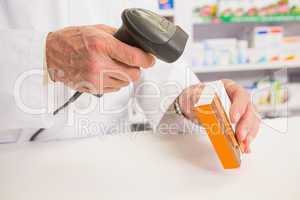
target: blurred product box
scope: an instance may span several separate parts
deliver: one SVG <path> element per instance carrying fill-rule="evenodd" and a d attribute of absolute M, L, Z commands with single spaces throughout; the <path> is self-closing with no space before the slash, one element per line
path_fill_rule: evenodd
<path fill-rule="evenodd" d="M 244 64 L 248 63 L 249 58 L 248 49 L 248 41 L 246 40 L 239 40 L 238 43 L 238 47 L 237 45 L 238 51 L 238 64 Z"/>
<path fill-rule="evenodd" d="M 206 40 L 204 41 L 204 45 L 205 49 L 211 49 L 214 59 L 214 65 L 227 65 L 234 64 L 238 63 L 237 58 L 237 53 L 238 55 L 237 48 L 237 40 L 233 38 L 231 39 L 224 39 L 220 38 L 222 39 L 214 39 Z"/>
<path fill-rule="evenodd" d="M 157 1 L 159 2 L 159 9 L 164 10 L 174 9 L 174 0 L 161 0 Z"/>
<path fill-rule="evenodd" d="M 252 43 L 252 47 L 255 48 L 276 48 L 282 44 L 283 37 L 284 35 L 284 31 L 283 27 L 279 26 L 263 26 L 261 27 L 257 27 L 253 30 Z"/>
<path fill-rule="evenodd" d="M 300 15 L 300 1 L 298 0 L 289 0 L 289 8 L 291 12 L 291 14 L 296 15 Z"/>
<path fill-rule="evenodd" d="M 251 41 L 251 45 L 252 49 L 250 49 L 249 63 L 264 63 L 277 62 L 281 61 L 281 55 L 282 47 L 283 43 L 284 31 L 283 27 L 279 26 L 261 26 L 254 28 Z"/>
<path fill-rule="evenodd" d="M 222 38 L 203 40 L 202 42 L 198 42 L 193 45 L 192 62 L 192 66 L 225 66 L 239 64 L 258 64 L 279 63 L 300 62 L 300 36 L 284 37 L 284 28 L 280 26 L 258 26 L 253 29 L 252 37 L 249 39 L 250 43 L 246 40 L 238 40 L 234 38 Z"/>
<path fill-rule="evenodd" d="M 248 41 L 244 40 L 239 41 L 239 40 L 233 38 L 225 39 L 213 39 L 205 40 L 199 43 L 195 43 L 193 46 L 192 61 L 193 59 L 192 66 L 209 66 L 224 65 L 243 64 L 247 63 L 248 59 Z"/>
<path fill-rule="evenodd" d="M 209 17 L 216 16 L 217 8 L 218 4 L 218 0 L 201 0 L 196 2 L 196 7 L 194 11 L 194 15 L 195 14 L 202 17 Z"/>
<path fill-rule="evenodd" d="M 287 37 L 283 38 L 281 50 L 281 60 L 284 62 L 300 62 L 300 36 L 296 37 L 296 36 L 292 37 Z"/>
<path fill-rule="evenodd" d="M 208 40 L 204 40 L 203 42 L 195 44 L 194 46 L 193 53 L 193 63 L 197 65 L 227 65 L 234 64 L 238 63 L 238 52 L 237 47 L 238 43 L 236 39 L 210 39 Z"/>
<path fill-rule="evenodd" d="M 205 51 L 204 46 L 202 42 L 197 42 L 192 45 L 192 66 L 201 66 L 205 65 Z M 213 64 L 213 61 L 212 62 Z"/>
<path fill-rule="evenodd" d="M 200 0 L 196 2 L 194 11 L 194 15 L 198 17 L 202 18 L 203 22 L 209 22 L 208 18 L 212 22 L 241 22 L 246 21 L 255 22 L 268 21 L 266 22 L 279 21 L 289 21 L 300 20 L 298 16 L 300 16 L 300 0 L 236 0 L 206 0 L 200 1 Z"/>
<path fill-rule="evenodd" d="M 268 54 L 265 49 L 257 48 L 259 49 L 255 48 L 249 48 L 248 51 L 248 63 L 257 64 L 267 63 L 268 62 L 267 55 Z"/>
<path fill-rule="evenodd" d="M 267 16 L 286 15 L 293 12 L 295 13 L 300 6 L 300 4 L 299 0 L 242 0 L 244 1 L 236 0 L 219 0 L 217 4 L 217 16 L 224 17 L 232 16 L 236 17 L 249 16 Z M 203 3 L 202 1 L 202 5 L 203 7 Z"/>
<path fill-rule="evenodd" d="M 270 105 L 272 106 L 281 105 L 287 102 L 288 102 L 289 99 L 287 87 L 279 80 L 262 80 L 264 81 L 259 81 L 255 83 L 255 84 L 251 89 L 252 96 L 252 100 L 255 105 L 260 106 Z"/>

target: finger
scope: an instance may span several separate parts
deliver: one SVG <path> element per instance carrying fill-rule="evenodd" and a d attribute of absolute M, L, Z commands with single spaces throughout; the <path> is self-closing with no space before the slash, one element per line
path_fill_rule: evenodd
<path fill-rule="evenodd" d="M 110 88 L 108 87 L 104 89 L 104 93 L 110 93 L 117 92 L 121 89 L 119 88 Z"/>
<path fill-rule="evenodd" d="M 92 94 L 96 94 L 98 93 L 94 90 L 89 89 L 91 88 L 84 87 L 80 87 L 75 90 L 78 91 L 82 93 L 88 93 Z"/>
<path fill-rule="evenodd" d="M 67 84 L 65 84 L 71 86 L 74 90 L 84 93 L 98 94 L 98 89 L 97 85 L 94 84 L 90 82 L 86 81 L 82 81 L 84 80 L 76 82 L 76 84 L 71 84 L 73 85 Z"/>
<path fill-rule="evenodd" d="M 247 141 L 244 142 L 245 150 L 244 148 L 244 153 L 249 154 L 252 152 L 250 145 L 247 143 Z"/>
<path fill-rule="evenodd" d="M 117 31 L 117 29 L 113 27 L 106 25 L 102 24 L 98 24 L 93 26 L 98 29 L 99 29 L 111 34 L 115 34 Z"/>
<path fill-rule="evenodd" d="M 241 87 L 236 85 L 237 86 L 233 86 L 232 90 L 230 95 L 232 104 L 230 110 L 230 116 L 232 123 L 236 123 L 240 120 L 241 116 L 243 116 L 247 109 L 247 107 L 250 101 L 250 99 L 249 95 L 247 91 Z"/>
<path fill-rule="evenodd" d="M 250 153 L 252 152 L 250 144 L 252 143 L 253 139 L 250 135 L 249 135 L 245 141 L 244 140 L 245 148 L 245 153 L 249 154 Z"/>
<path fill-rule="evenodd" d="M 110 79 L 112 78 L 104 77 L 105 81 L 91 81 L 92 80 L 87 81 L 80 79 L 76 80 L 75 83 L 73 81 L 69 81 L 65 80 L 64 83 L 67 86 L 75 90 L 83 93 L 100 94 L 108 93 L 113 92 L 119 91 L 120 88 L 130 84 L 123 81 L 117 80 Z M 108 85 L 106 86 L 104 86 L 104 82 Z M 116 87 L 111 87 L 111 85 L 113 85 Z"/>
<path fill-rule="evenodd" d="M 89 81 L 95 89 L 94 90 L 98 91 L 102 91 L 106 88 L 119 88 L 127 86 L 131 82 L 127 81 L 121 80 L 111 77 L 110 76 L 109 74 L 104 74 L 104 76 L 100 74 L 101 75 L 93 75 L 93 77 L 90 77 Z M 89 88 L 91 88 L 90 86 Z"/>
<path fill-rule="evenodd" d="M 251 127 L 250 132 L 248 136 L 251 136 L 250 139 L 251 140 L 256 138 L 258 134 L 261 121 L 260 118 L 259 118 L 255 116 L 255 118 L 252 128 Z"/>
<path fill-rule="evenodd" d="M 151 55 L 137 48 L 133 47 L 130 46 L 116 39 L 112 40 L 108 48 L 108 53 L 111 58 L 123 63 L 124 63 L 130 66 L 137 67 L 148 68 L 154 65 L 155 61 L 154 57 Z"/>
<path fill-rule="evenodd" d="M 250 104 L 247 108 L 247 110 L 238 123 L 236 128 L 237 134 L 239 141 L 244 141 L 247 137 L 254 124 L 255 120 L 255 116 L 251 105 Z"/>
<path fill-rule="evenodd" d="M 90 88 L 84 87 L 80 87 L 82 88 L 79 88 L 76 90 L 82 93 L 88 93 L 96 95 L 108 93 L 116 92 L 120 90 L 119 88 L 109 88 L 111 87 L 104 88 L 101 90 L 94 90 Z"/>
<path fill-rule="evenodd" d="M 235 91 L 237 86 L 239 85 L 232 80 L 228 79 L 223 79 L 222 82 L 223 82 L 225 89 L 226 87 L 226 91 L 230 97 L 231 96 L 232 96 Z"/>
<path fill-rule="evenodd" d="M 139 80 L 141 76 L 141 71 L 139 68 L 131 67 L 121 63 L 113 63 L 116 61 L 111 61 L 111 66 L 107 69 L 102 70 L 100 73 L 94 74 L 96 73 L 91 73 L 85 74 L 85 79 L 86 79 L 93 83 L 97 85 L 101 85 L 105 87 L 110 87 L 110 84 L 114 84 L 109 80 L 113 79 L 118 80 L 122 82 L 126 82 L 128 86 L 129 82 L 134 82 Z"/>
<path fill-rule="evenodd" d="M 246 107 L 244 106 L 247 105 L 247 94 L 245 94 L 245 90 L 240 86 L 233 81 L 234 80 L 227 79 L 223 79 L 222 81 L 226 90 L 227 93 L 232 103 L 230 111 L 230 118 L 232 123 L 237 123 L 242 115 L 245 111 Z"/>
<path fill-rule="evenodd" d="M 111 72 L 110 74 L 109 72 L 109 77 L 120 80 L 128 82 L 133 82 L 129 75 L 126 73 L 115 72 Z"/>
<path fill-rule="evenodd" d="M 250 144 L 252 143 L 252 142 L 257 136 L 259 130 L 260 124 L 260 120 L 259 118 L 255 118 L 255 120 L 253 124 L 251 129 L 250 130 L 245 142 L 246 145 L 245 146 L 248 151 L 251 152 Z"/>
<path fill-rule="evenodd" d="M 134 82 L 139 80 L 141 76 L 141 72 L 140 68 L 134 68 L 125 64 L 121 63 L 117 61 L 111 61 L 114 62 L 114 65 L 110 73 L 109 74 L 110 77 L 128 82 Z"/>
<path fill-rule="evenodd" d="M 118 89 L 124 87 L 128 86 L 130 82 L 117 79 L 113 78 L 110 78 L 106 84 L 105 83 L 105 87 L 114 88 Z"/>

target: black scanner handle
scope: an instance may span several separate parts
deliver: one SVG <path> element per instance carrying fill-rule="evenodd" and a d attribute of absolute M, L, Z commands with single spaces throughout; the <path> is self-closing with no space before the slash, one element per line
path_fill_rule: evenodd
<path fill-rule="evenodd" d="M 188 39 L 189 35 L 178 26 L 169 21 L 165 18 L 155 13 L 148 10 L 136 8 L 131 8 L 123 11 L 122 16 L 122 20 L 123 24 L 119 29 L 114 35 L 114 37 L 123 42 L 127 44 L 141 49 L 145 52 L 149 53 L 153 55 L 157 58 L 165 62 L 170 63 L 174 62 L 179 59 L 183 53 Z"/>
<path fill-rule="evenodd" d="M 121 27 L 120 27 L 114 35 L 115 38 L 122 42 L 127 44 L 128 45 L 139 48 L 143 50 L 142 47 L 139 46 L 137 42 L 134 41 L 134 40 L 129 34 L 126 29 L 124 25 Z"/>

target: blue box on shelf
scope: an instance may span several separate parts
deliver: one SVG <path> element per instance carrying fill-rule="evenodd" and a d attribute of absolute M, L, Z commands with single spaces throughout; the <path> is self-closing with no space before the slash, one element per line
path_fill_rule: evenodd
<path fill-rule="evenodd" d="M 167 10 L 174 9 L 174 0 L 159 0 L 159 9 L 162 10 Z"/>

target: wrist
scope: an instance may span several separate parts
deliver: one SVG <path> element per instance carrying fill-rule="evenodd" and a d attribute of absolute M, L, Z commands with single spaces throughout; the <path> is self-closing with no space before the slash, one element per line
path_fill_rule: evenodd
<path fill-rule="evenodd" d="M 176 114 L 181 116 L 185 117 L 185 116 L 182 111 L 179 101 L 179 98 L 180 96 L 176 98 L 174 102 L 174 109 Z"/>
<path fill-rule="evenodd" d="M 174 102 L 174 109 L 176 114 L 183 117 L 189 121 L 197 125 L 200 125 L 198 121 L 199 120 L 197 120 L 194 118 L 188 117 L 190 116 L 186 114 L 185 115 L 184 110 L 181 105 L 180 102 L 183 102 L 179 99 L 181 99 L 181 94 L 179 97 L 178 96 Z"/>

